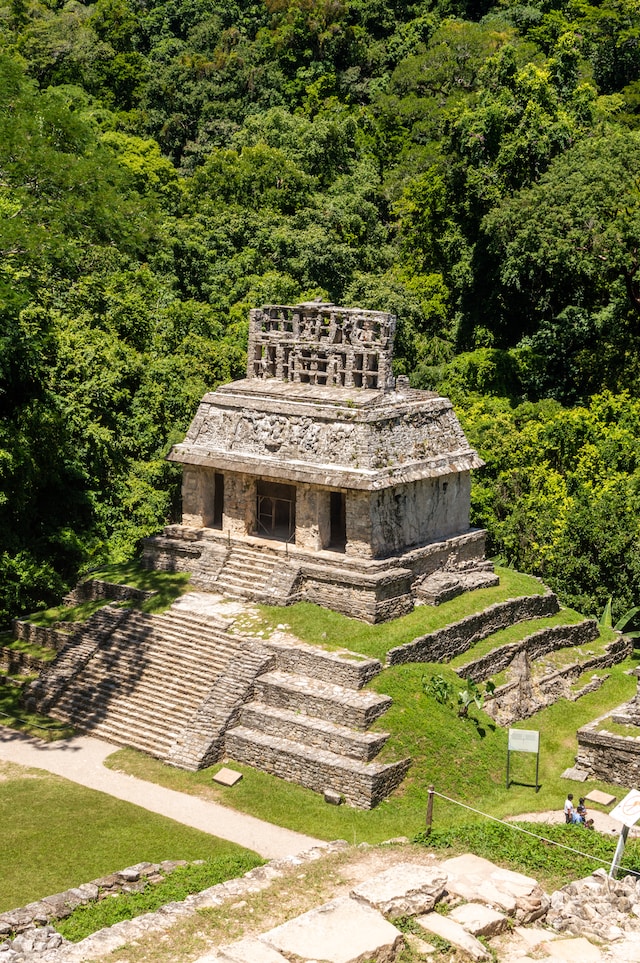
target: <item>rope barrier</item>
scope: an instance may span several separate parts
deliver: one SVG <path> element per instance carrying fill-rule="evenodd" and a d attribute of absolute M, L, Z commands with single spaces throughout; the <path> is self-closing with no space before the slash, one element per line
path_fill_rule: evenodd
<path fill-rule="evenodd" d="M 596 863 L 605 867 L 609 865 L 609 861 L 606 861 L 601 858 L 550 839 L 519 826 L 513 822 L 508 822 L 499 818 L 483 812 L 457 800 L 451 798 L 433 789 L 428 790 L 434 795 L 447 801 L 463 808 L 475 814 L 498 823 L 508 828 L 525 834 L 539 840 L 567 851 L 591 860 Z M 630 868 L 620 866 L 618 869 L 636 876 L 639 875 L 637 871 Z"/>

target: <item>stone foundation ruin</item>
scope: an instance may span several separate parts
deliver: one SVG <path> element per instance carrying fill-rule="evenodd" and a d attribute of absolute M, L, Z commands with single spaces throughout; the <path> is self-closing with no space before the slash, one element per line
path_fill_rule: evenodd
<path fill-rule="evenodd" d="M 392 365 L 395 318 L 389 314 L 312 302 L 293 306 L 269 306 L 251 311 L 247 377 L 205 395 L 184 441 L 173 448 L 168 458 L 183 465 L 182 522 L 146 541 L 143 558 L 147 567 L 191 571 L 194 587 L 284 605 L 304 599 L 374 623 L 410 612 L 416 601 L 438 602 L 468 588 L 497 582 L 484 557 L 484 532 L 470 529 L 470 471 L 484 464 L 467 442 L 449 401 L 432 392 L 412 390 L 406 378 L 393 379 Z"/>

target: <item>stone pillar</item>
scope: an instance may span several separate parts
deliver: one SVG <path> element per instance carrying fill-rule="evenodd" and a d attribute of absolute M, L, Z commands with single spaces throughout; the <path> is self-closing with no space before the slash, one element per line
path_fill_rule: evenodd
<path fill-rule="evenodd" d="M 318 524 L 319 514 L 320 494 L 319 490 L 307 484 L 297 484 L 296 489 L 296 513 L 295 546 L 308 551 L 316 551 L 322 548 Z"/>
<path fill-rule="evenodd" d="M 371 493 L 358 491 L 347 492 L 345 509 L 346 515 L 346 543 L 345 554 L 351 556 L 358 556 L 368 558 L 373 557 L 372 545 L 371 502 Z"/>
<path fill-rule="evenodd" d="M 243 537 L 255 531 L 256 501 L 256 482 L 252 477 L 229 471 L 225 476 L 225 500 L 222 524 L 223 531 L 227 532 L 236 537 Z"/>
<path fill-rule="evenodd" d="M 182 490 L 182 524 L 191 527 L 209 527 L 212 523 L 214 508 L 214 485 L 213 472 L 209 469 L 191 465 L 185 464 L 183 469 Z"/>
<path fill-rule="evenodd" d="M 327 490 L 318 490 L 317 495 L 317 499 L 318 511 L 317 516 L 319 547 L 321 549 L 326 549 L 329 545 L 331 537 L 331 519 L 330 515 L 331 507 L 331 493 Z"/>

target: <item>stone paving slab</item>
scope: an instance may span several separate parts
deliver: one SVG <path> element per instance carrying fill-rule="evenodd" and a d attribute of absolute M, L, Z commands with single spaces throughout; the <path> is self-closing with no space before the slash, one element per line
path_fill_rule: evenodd
<path fill-rule="evenodd" d="M 360 963 L 365 960 L 380 963 L 392 963 L 402 942 L 402 934 L 379 913 L 367 905 L 343 896 L 308 912 L 263 934 L 261 939 L 286 957 L 325 963 Z"/>
<path fill-rule="evenodd" d="M 563 961 L 563 963 L 599 963 L 605 959 L 599 949 L 583 937 L 569 939 L 559 939 L 552 942 L 542 943 L 539 947 L 554 961 Z"/>
<path fill-rule="evenodd" d="M 525 900 L 539 888 L 536 880 L 525 875 L 501 868 L 483 858 L 470 854 L 466 854 L 443 862 L 442 867 L 448 876 L 447 891 L 468 901 L 476 901 L 498 907 L 510 915 L 515 915 L 519 900 Z"/>
<path fill-rule="evenodd" d="M 446 874 L 437 866 L 432 867 L 404 862 L 397 865 L 357 886 L 350 894 L 352 898 L 371 906 L 388 918 L 422 914 L 430 911 L 442 896 L 447 880 Z"/>
<path fill-rule="evenodd" d="M 242 773 L 230 769 L 226 767 L 222 767 L 213 777 L 213 781 L 222 785 L 232 787 L 243 778 Z"/>
<path fill-rule="evenodd" d="M 609 945 L 608 950 L 609 956 L 618 963 L 640 963 L 640 935 L 636 933 L 627 935 L 625 940 L 618 943 L 613 943 Z"/>
<path fill-rule="evenodd" d="M 586 795 L 585 799 L 591 802 L 594 802 L 606 806 L 612 805 L 616 800 L 617 797 L 608 793 L 603 792 L 599 790 L 592 790 Z"/>
<path fill-rule="evenodd" d="M 490 959 L 490 954 L 480 941 L 470 934 L 458 923 L 449 917 L 443 916 L 435 912 L 432 912 L 416 918 L 419 925 L 428 932 L 440 937 L 465 953 L 474 960 L 479 961 Z"/>
<path fill-rule="evenodd" d="M 219 948 L 218 953 L 218 960 L 222 963 L 288 963 L 287 958 L 258 938 L 248 938 L 233 944 Z M 197 963 L 203 963 L 202 959 Z"/>
<path fill-rule="evenodd" d="M 476 937 L 480 936 L 491 937 L 503 932 L 508 927 L 508 919 L 502 914 L 497 912 L 491 908 L 479 903 L 466 903 L 451 910 L 448 916 L 464 927 L 467 932 Z"/>

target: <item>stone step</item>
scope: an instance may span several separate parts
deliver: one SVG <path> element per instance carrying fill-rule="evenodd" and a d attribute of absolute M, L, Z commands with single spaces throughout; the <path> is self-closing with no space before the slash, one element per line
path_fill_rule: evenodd
<path fill-rule="evenodd" d="M 217 660 L 207 660 L 203 664 L 182 662 L 178 659 L 165 658 L 161 653 L 156 653 L 157 658 L 144 664 L 142 660 L 124 659 L 112 660 L 113 652 L 99 651 L 76 676 L 77 680 L 84 678 L 88 684 L 102 678 L 109 677 L 117 681 L 120 685 L 135 684 L 143 680 L 148 684 L 152 684 L 159 687 L 160 691 L 173 688 L 177 685 L 184 685 L 188 680 L 190 685 L 199 686 L 205 685 L 222 673 L 234 656 L 226 653 L 224 658 Z"/>
<path fill-rule="evenodd" d="M 239 726 L 227 731 L 225 738 L 225 754 L 233 760 L 253 767 L 321 793 L 328 788 L 341 794 L 348 803 L 359 808 L 368 809 L 387 796 L 403 780 L 411 760 L 384 765 L 347 758 L 328 751 L 262 733 L 256 730 Z"/>
<path fill-rule="evenodd" d="M 181 705 L 195 707 L 217 679 L 215 675 L 197 685 L 191 679 L 186 678 L 177 684 L 160 686 L 147 680 L 136 680 L 130 683 L 95 674 L 85 675 L 76 679 L 73 688 L 69 694 L 70 699 L 76 696 L 83 699 L 105 699 L 110 701 L 128 699 L 156 705 L 161 702 L 163 713 Z M 64 701 L 64 695 L 60 702 Z"/>
<path fill-rule="evenodd" d="M 379 660 L 365 657 L 348 651 L 328 651 L 298 641 L 270 640 L 265 643 L 276 655 L 276 668 L 282 671 L 305 675 L 330 683 L 337 683 L 348 688 L 360 689 L 383 669 Z"/>
<path fill-rule="evenodd" d="M 149 700 L 144 693 L 121 693 L 116 689 L 103 685 L 97 690 L 90 691 L 74 688 L 72 692 L 66 694 L 57 703 L 56 710 L 83 716 L 94 716 L 110 714 L 132 715 L 133 721 L 148 722 L 156 727 L 170 725 L 191 717 L 203 700 L 205 693 L 190 699 L 182 704 L 171 702 L 164 703 L 160 706 L 157 701 Z"/>
<path fill-rule="evenodd" d="M 167 651 L 159 644 L 143 652 L 135 652 L 129 649 L 109 648 L 98 649 L 93 660 L 95 664 L 108 667 L 109 671 L 123 675 L 140 675 L 142 671 L 153 672 L 166 672 L 170 675 L 183 675 L 190 672 L 201 673 L 216 671 L 237 655 L 238 649 L 226 648 L 222 651 L 210 650 L 202 653 L 199 659 L 196 654 Z"/>
<path fill-rule="evenodd" d="M 256 700 L 278 708 L 291 710 L 357 729 L 366 729 L 381 715 L 388 709 L 392 702 L 391 698 L 368 690 L 355 690 L 297 674 L 278 671 L 272 671 L 259 677 L 255 684 L 255 694 Z"/>
<path fill-rule="evenodd" d="M 167 647 L 185 652 L 192 651 L 199 651 L 208 646 L 216 646 L 223 642 L 238 644 L 238 641 L 230 639 L 222 629 L 216 630 L 212 629 L 205 633 L 195 631 L 186 626 L 181 630 L 177 623 L 173 625 L 169 624 L 155 625 L 151 627 L 132 624 L 115 628 L 109 637 L 118 640 L 127 640 L 142 650 L 147 645 L 152 643 L 154 639 L 161 638 Z"/>
<path fill-rule="evenodd" d="M 258 730 L 266 735 L 271 735 L 367 762 L 372 760 L 381 750 L 389 735 L 385 732 L 363 732 L 323 720 L 282 709 L 278 709 L 258 702 L 251 702 L 242 707 L 239 724 L 245 728 Z"/>

